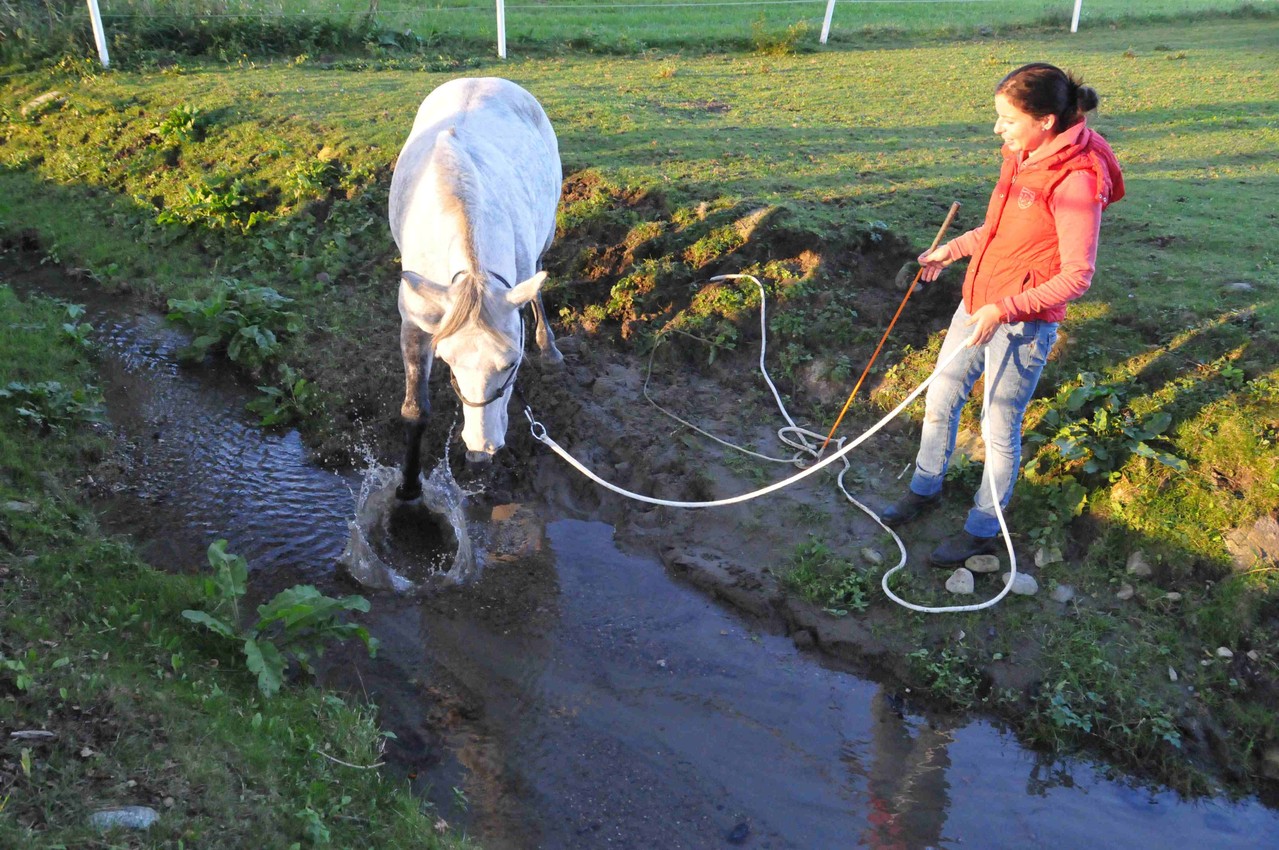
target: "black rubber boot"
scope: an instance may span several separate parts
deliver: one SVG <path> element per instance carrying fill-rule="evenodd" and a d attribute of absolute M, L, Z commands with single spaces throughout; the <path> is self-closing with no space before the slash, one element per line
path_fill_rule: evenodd
<path fill-rule="evenodd" d="M 998 537 L 978 537 L 962 530 L 959 534 L 943 540 L 930 555 L 930 562 L 933 566 L 941 568 L 956 568 L 962 566 L 968 558 L 978 555 L 993 554 L 997 549 Z"/>
<path fill-rule="evenodd" d="M 896 527 L 915 519 L 927 509 L 941 502 L 941 492 L 930 496 L 922 496 L 910 491 L 902 498 L 884 510 L 880 516 L 884 524 L 890 527 Z"/>

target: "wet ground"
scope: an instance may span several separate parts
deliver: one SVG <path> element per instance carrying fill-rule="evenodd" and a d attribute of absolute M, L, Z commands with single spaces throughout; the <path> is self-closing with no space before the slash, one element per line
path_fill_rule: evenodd
<path fill-rule="evenodd" d="M 479 573 L 471 583 L 421 596 L 376 592 L 366 625 L 383 643 L 377 659 L 339 655 L 324 674 L 329 684 L 369 695 L 380 707 L 383 725 L 396 734 L 387 758 L 454 826 L 462 826 L 487 848 L 726 847 L 782 848 L 974 846 L 1279 847 L 1279 813 L 1254 801 L 1182 800 L 1170 792 L 1135 786 L 1101 764 L 1035 754 L 990 722 L 925 711 L 895 687 L 828 665 L 670 576 L 659 561 L 619 551 L 611 526 L 561 504 L 495 502 L 479 493 L 462 506 Z M 132 533 L 151 562 L 164 569 L 199 570 L 208 544 L 220 536 L 248 560 L 260 595 L 305 580 L 331 592 L 352 592 L 337 571 L 363 482 L 377 469 L 334 471 L 312 466 L 297 434 L 263 434 L 242 413 L 247 389 L 212 368 L 186 369 L 175 365 L 182 336 L 153 315 L 90 304 L 103 349 L 103 381 L 121 452 L 94 473 L 109 525 Z M 539 463 L 542 476 L 573 474 Z M 60 296 L 87 303 L 91 295 L 71 291 Z"/>

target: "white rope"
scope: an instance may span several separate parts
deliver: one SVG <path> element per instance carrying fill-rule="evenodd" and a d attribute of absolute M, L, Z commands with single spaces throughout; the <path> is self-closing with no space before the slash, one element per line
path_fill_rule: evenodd
<path fill-rule="evenodd" d="M 885 416 L 846 446 L 841 445 L 835 453 L 798 473 L 761 489 L 722 499 L 697 502 L 659 499 L 629 491 L 603 479 L 578 461 L 549 436 L 544 425 L 535 419 L 530 408 L 524 410 L 533 437 L 546 445 L 582 474 L 606 489 L 633 500 L 660 506 L 695 509 L 732 505 L 764 496 L 794 484 L 838 460 L 843 461 L 844 467 L 837 477 L 837 484 L 848 500 L 865 513 L 894 539 L 900 554 L 899 562 L 884 574 L 881 581 L 882 589 L 891 600 L 911 610 L 926 613 L 955 613 L 981 610 L 995 605 L 1010 592 L 1017 575 L 1017 560 L 992 475 L 989 481 L 989 490 L 1010 560 L 1010 576 L 1003 589 L 994 597 L 982 603 L 953 606 L 921 606 L 905 600 L 893 593 L 889 586 L 889 578 L 904 567 L 907 559 L 906 547 L 895 531 L 887 526 L 875 512 L 852 496 L 844 486 L 843 479 L 850 466 L 846 455 L 893 420 L 931 384 L 934 379 L 962 353 L 968 342 L 964 343 L 937 365 L 932 373 Z M 788 414 L 764 364 L 766 342 L 765 289 L 753 275 L 722 275 L 710 280 L 751 279 L 759 287 L 761 295 L 760 319 L 762 331 L 760 369 L 789 425 L 778 432 L 779 439 L 816 457 L 819 453 L 804 437 L 822 439 L 822 435 L 797 426 Z M 741 448 L 712 435 L 661 407 L 649 395 L 647 390 L 655 346 L 643 389 L 645 397 L 656 407 L 682 424 L 728 447 L 770 461 L 778 460 Z M 989 405 L 990 385 L 989 352 L 987 348 L 987 378 L 984 391 L 982 425 L 983 441 L 987 438 L 985 412 Z M 800 436 L 800 442 L 792 442 L 783 435 L 793 432 Z"/>

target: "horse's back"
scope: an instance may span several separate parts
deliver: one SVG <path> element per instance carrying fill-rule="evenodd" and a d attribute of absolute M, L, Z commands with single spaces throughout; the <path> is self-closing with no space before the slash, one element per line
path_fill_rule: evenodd
<path fill-rule="evenodd" d="M 470 173 L 465 177 L 496 189 L 488 197 L 503 205 L 518 204 L 522 198 L 539 208 L 526 213 L 539 223 L 538 230 L 546 229 L 548 216 L 552 235 L 561 177 L 561 168 L 556 137 L 544 110 L 531 93 L 507 79 L 491 78 L 459 78 L 441 84 L 426 97 L 418 109 L 412 129 L 400 153 L 392 179 L 389 208 L 392 232 L 403 252 L 406 219 L 415 215 L 409 207 L 421 200 L 416 191 L 431 166 L 441 167 L 441 134 L 447 134 L 451 170 L 460 159 Z M 525 214 L 514 210 L 515 218 L 523 218 Z"/>

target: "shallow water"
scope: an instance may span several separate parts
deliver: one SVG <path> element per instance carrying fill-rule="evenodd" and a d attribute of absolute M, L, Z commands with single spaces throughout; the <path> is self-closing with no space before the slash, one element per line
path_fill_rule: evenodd
<path fill-rule="evenodd" d="M 1183 801 L 1170 792 L 1134 787 L 1090 760 L 1050 760 L 986 721 L 918 711 L 893 688 L 823 664 L 670 578 L 656 560 L 620 553 L 606 524 L 552 515 L 539 504 L 490 504 L 473 497 L 461 506 L 479 575 L 467 584 L 418 596 L 370 592 L 374 608 L 364 622 L 383 643 L 377 659 L 338 653 L 324 678 L 377 700 L 385 726 L 396 733 L 387 757 L 452 824 L 463 826 L 487 848 L 706 847 L 1174 847 L 1257 848 L 1279 846 L 1279 814 L 1255 801 Z M 247 389 L 210 368 L 187 370 L 174 364 L 183 336 L 149 314 L 118 315 L 100 304 L 90 308 L 104 350 L 103 377 L 113 426 L 130 447 L 131 468 L 121 475 L 106 511 L 108 523 L 134 533 L 151 563 L 170 569 L 199 569 L 208 543 L 221 536 L 249 560 L 261 595 L 302 580 L 342 593 L 335 565 L 347 546 L 362 485 L 375 479 L 378 470 L 332 472 L 311 465 L 297 434 L 269 435 L 253 427 L 242 412 Z M 426 571 L 440 552 L 388 551 L 405 538 L 391 526 L 382 552 Z M 409 550 L 436 545 L 419 533 Z M 61 291 L 61 297 L 89 302 L 88 295 Z"/>

